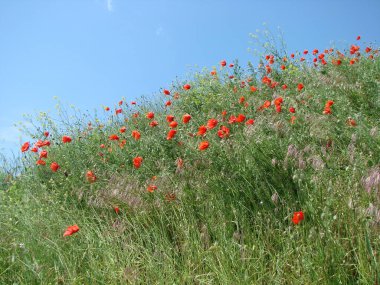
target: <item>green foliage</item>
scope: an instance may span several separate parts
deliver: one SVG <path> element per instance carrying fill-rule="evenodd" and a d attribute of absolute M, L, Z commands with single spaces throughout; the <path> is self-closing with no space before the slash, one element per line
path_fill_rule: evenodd
<path fill-rule="evenodd" d="M 74 116 L 58 104 L 59 118 L 53 119 L 47 114 L 40 114 L 32 134 L 36 140 L 45 140 L 43 132 L 48 130 L 50 143 L 46 166 L 34 165 L 39 155 L 28 151 L 23 157 L 24 172 L 7 182 L 6 191 L 0 191 L 0 283 L 5 284 L 314 284 L 374 284 L 379 281 L 380 167 L 379 100 L 380 60 L 363 57 L 351 66 L 347 57 L 338 67 L 331 63 L 334 53 L 326 56 L 327 64 L 316 68 L 296 60 L 288 62 L 284 71 L 276 61 L 269 76 L 279 84 L 275 87 L 260 82 L 263 75 L 250 65 L 247 74 L 236 62 L 233 68 L 219 68 L 214 76 L 205 71 L 195 74 L 191 80 L 174 86 L 165 100 L 171 100 L 171 107 L 163 107 L 161 99 L 144 103 L 139 107 L 122 105 L 123 114 L 98 114 L 94 117 L 74 109 Z M 171 140 L 167 140 L 169 113 L 179 123 L 176 136 Z M 204 137 L 197 135 L 198 128 L 212 118 L 219 120 L 216 128 L 207 130 Z M 254 124 L 229 123 L 230 117 L 241 114 L 255 120 Z M 282 96 L 282 112 L 276 112 L 275 106 L 260 108 L 266 100 L 272 101 Z M 72 236 L 62 237 L 67 226 L 77 224 L 81 230 Z M 291 222 L 295 211 L 303 211 L 306 218 L 297 225 Z M 229 127 L 230 135 L 221 139 L 216 133 L 222 125 Z M 150 120 L 144 116 L 154 110 L 158 127 L 149 127 Z M 142 167 L 136 169 L 131 161 L 137 156 L 143 157 Z M 86 180 L 86 173 L 90 170 L 98 177 L 93 184 Z M 330 114 L 322 114 L 328 100 L 334 100 Z M 203 151 L 198 150 L 199 142 L 209 141 L 210 147 Z M 130 136 L 133 129 L 141 132 L 141 139 L 135 140 Z M 187 113 L 193 117 L 188 124 L 182 123 L 182 116 Z M 61 165 L 56 173 L 48 167 L 53 161 Z M 72 143 L 62 143 L 62 135 L 71 135 Z M 118 134 L 119 141 L 108 140 L 111 134 Z M 150 184 L 158 187 L 152 193 L 146 190 Z M 4 184 L 6 174 L 0 171 L 0 182 Z M 297 90 L 297 83 L 303 83 L 305 87 L 301 92 Z M 186 82 L 192 88 L 186 91 L 181 88 Z M 296 114 L 289 113 L 289 107 L 295 107 Z M 250 86 L 256 86 L 258 91 L 252 93 Z M 114 206 L 119 206 L 120 214 L 115 213 Z M 278 52 L 276 58 L 282 58 L 282 52 Z M 127 132 L 119 133 L 124 125 Z M 289 89 L 280 88 L 285 83 Z M 292 114 L 297 118 L 291 123 Z"/>

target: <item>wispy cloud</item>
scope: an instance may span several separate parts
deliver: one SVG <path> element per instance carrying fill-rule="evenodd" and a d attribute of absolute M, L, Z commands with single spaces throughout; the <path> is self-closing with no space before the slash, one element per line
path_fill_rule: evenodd
<path fill-rule="evenodd" d="M 107 10 L 111 12 L 112 10 L 113 12 L 113 9 L 112 0 L 107 0 Z"/>
<path fill-rule="evenodd" d="M 156 32 L 156 36 L 160 36 L 161 35 L 163 31 L 163 27 L 161 26 L 159 26 L 156 30 L 155 34 Z"/>

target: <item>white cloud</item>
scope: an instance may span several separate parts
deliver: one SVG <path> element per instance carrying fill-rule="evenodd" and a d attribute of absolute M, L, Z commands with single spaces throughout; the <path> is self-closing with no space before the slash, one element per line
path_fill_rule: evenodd
<path fill-rule="evenodd" d="M 155 34 L 156 32 L 156 36 L 160 36 L 161 35 L 163 31 L 163 27 L 161 26 L 159 26 L 156 30 Z"/>
<path fill-rule="evenodd" d="M 112 10 L 113 12 L 112 0 L 107 0 L 107 10 L 111 12 Z"/>

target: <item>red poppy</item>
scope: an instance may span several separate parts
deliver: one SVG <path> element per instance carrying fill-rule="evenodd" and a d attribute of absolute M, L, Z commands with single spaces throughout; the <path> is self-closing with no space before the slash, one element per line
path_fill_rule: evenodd
<path fill-rule="evenodd" d="M 182 168 L 183 166 L 184 161 L 183 160 L 182 158 L 178 158 L 177 157 L 176 164 L 178 168 Z"/>
<path fill-rule="evenodd" d="M 347 124 L 348 125 L 353 127 L 357 126 L 357 124 L 355 120 L 351 118 L 348 118 L 346 122 Z"/>
<path fill-rule="evenodd" d="M 202 141 L 199 145 L 198 149 L 201 151 L 206 150 L 209 146 L 209 142 L 207 141 Z"/>
<path fill-rule="evenodd" d="M 153 193 L 156 189 L 157 191 L 157 186 L 155 185 L 148 185 L 147 190 L 148 192 Z"/>
<path fill-rule="evenodd" d="M 176 128 L 178 125 L 179 124 L 175 121 L 173 121 L 169 123 L 169 127 L 172 128 Z"/>
<path fill-rule="evenodd" d="M 30 144 L 29 142 L 25 142 L 22 146 L 21 148 L 21 152 L 25 152 L 29 150 Z"/>
<path fill-rule="evenodd" d="M 303 54 L 306 54 L 304 55 L 308 54 L 308 50 L 304 50 Z"/>
<path fill-rule="evenodd" d="M 172 129 L 171 131 L 170 129 L 167 135 L 167 140 L 169 140 L 173 139 L 177 132 L 175 129 Z"/>
<path fill-rule="evenodd" d="M 184 90 L 188 90 L 192 87 L 188 84 L 185 84 L 183 87 Z"/>
<path fill-rule="evenodd" d="M 293 54 L 291 54 L 290 57 L 293 58 L 296 56 Z"/>
<path fill-rule="evenodd" d="M 123 103 L 123 101 L 119 101 L 118 105 L 121 106 Z"/>
<path fill-rule="evenodd" d="M 295 115 L 294 117 L 293 115 L 290 120 L 291 124 L 294 124 L 296 119 Z"/>
<path fill-rule="evenodd" d="M 172 103 L 169 99 L 165 104 L 165 106 L 171 106 Z"/>
<path fill-rule="evenodd" d="M 244 95 L 243 97 L 242 95 L 239 100 L 240 105 L 241 104 L 244 103 L 245 99 Z"/>
<path fill-rule="evenodd" d="M 234 64 L 232 63 L 230 64 L 229 65 L 230 68 L 234 67 Z"/>
<path fill-rule="evenodd" d="M 366 47 L 365 52 L 367 53 L 371 52 L 372 48 L 368 47 Z"/>
<path fill-rule="evenodd" d="M 169 123 L 175 120 L 173 119 L 176 118 L 172 115 L 167 115 L 166 119 L 168 123 Z"/>
<path fill-rule="evenodd" d="M 151 121 L 149 125 L 151 127 L 156 127 L 158 124 L 158 122 L 156 121 Z"/>
<path fill-rule="evenodd" d="M 121 127 L 119 131 L 121 132 L 119 133 L 125 133 L 126 129 L 126 127 L 124 126 L 122 127 Z"/>
<path fill-rule="evenodd" d="M 236 122 L 241 123 L 245 121 L 246 117 L 245 115 L 241 114 L 239 114 L 236 119 Z"/>
<path fill-rule="evenodd" d="M 285 84 L 284 84 L 281 86 L 283 90 L 285 90 L 289 87 Z"/>
<path fill-rule="evenodd" d="M 297 86 L 298 91 L 301 91 L 304 87 L 305 86 L 301 83 L 300 82 Z"/>
<path fill-rule="evenodd" d="M 38 161 L 37 159 L 36 165 L 46 165 L 46 162 L 44 160 L 40 159 Z"/>
<path fill-rule="evenodd" d="M 120 108 L 121 109 L 116 109 L 115 112 L 116 116 L 117 115 L 122 113 L 122 109 Z"/>
<path fill-rule="evenodd" d="M 290 107 L 289 110 L 290 113 L 295 113 L 295 108 L 294 107 Z"/>
<path fill-rule="evenodd" d="M 191 119 L 192 118 L 191 115 L 187 114 L 184 114 L 182 120 L 183 118 L 183 123 L 187 124 Z"/>
<path fill-rule="evenodd" d="M 136 169 L 140 168 L 141 164 L 142 164 L 143 158 L 139 156 L 137 158 L 136 156 L 133 160 L 133 164 Z"/>
<path fill-rule="evenodd" d="M 146 118 L 151 119 L 155 118 L 154 117 L 154 113 L 152 112 L 148 112 L 146 116 Z"/>
<path fill-rule="evenodd" d="M 253 120 L 255 119 L 251 119 L 247 120 L 245 124 L 248 125 L 253 125 L 255 121 Z"/>
<path fill-rule="evenodd" d="M 275 108 L 277 113 L 280 113 L 282 109 L 281 105 L 276 105 Z"/>
<path fill-rule="evenodd" d="M 280 69 L 281 67 L 281 70 L 285 70 L 286 69 L 285 65 L 281 65 Z"/>
<path fill-rule="evenodd" d="M 170 95 L 170 91 L 166 89 L 164 89 L 163 92 L 165 95 Z"/>
<path fill-rule="evenodd" d="M 283 102 L 283 98 L 281 97 L 279 97 L 274 100 L 274 104 L 277 106 L 281 105 Z"/>
<path fill-rule="evenodd" d="M 220 64 L 222 67 L 226 66 L 226 62 L 227 61 L 223 60 L 221 62 L 220 60 Z"/>
<path fill-rule="evenodd" d="M 70 236 L 79 231 L 79 227 L 75 224 L 76 225 L 69 226 L 66 230 L 63 235 L 63 237 Z"/>
<path fill-rule="evenodd" d="M 252 92 L 256 92 L 257 90 L 257 88 L 256 87 L 252 85 L 251 87 L 250 85 L 250 91 Z"/>
<path fill-rule="evenodd" d="M 357 36 L 356 40 L 360 40 L 361 38 L 361 36 Z"/>
<path fill-rule="evenodd" d="M 228 123 L 231 124 L 236 123 L 236 116 L 232 115 L 229 117 Z"/>
<path fill-rule="evenodd" d="M 199 127 L 198 130 L 197 134 L 198 136 L 203 135 L 201 136 L 205 135 L 206 131 L 207 133 L 207 127 L 203 125 Z"/>
<path fill-rule="evenodd" d="M 96 181 L 97 177 L 96 176 L 92 171 L 88 170 L 86 174 L 86 178 L 88 182 L 92 183 Z"/>
<path fill-rule="evenodd" d="M 214 70 L 213 70 L 209 73 L 214 76 L 218 73 Z"/>
<path fill-rule="evenodd" d="M 294 212 L 292 220 L 293 223 L 297 225 L 298 224 L 303 220 L 304 220 L 304 213 L 301 211 L 297 211 L 299 212 Z"/>
<path fill-rule="evenodd" d="M 53 172 L 57 172 L 57 171 L 60 167 L 57 162 L 52 162 L 50 166 L 50 167 Z"/>
<path fill-rule="evenodd" d="M 223 139 L 221 138 L 227 138 L 229 136 L 230 132 L 229 128 L 225 126 L 221 126 L 217 133 L 218 137 L 219 135 L 219 138 Z"/>
<path fill-rule="evenodd" d="M 116 214 L 119 214 L 120 210 L 118 206 L 114 206 L 113 208 Z"/>
<path fill-rule="evenodd" d="M 29 150 L 36 153 L 38 152 L 38 148 L 36 147 L 34 147 Z"/>
<path fill-rule="evenodd" d="M 207 123 L 207 128 L 210 130 L 216 127 L 218 123 L 218 121 L 216 119 L 212 118 L 213 119 L 209 119 Z"/>
<path fill-rule="evenodd" d="M 39 155 L 40 160 L 42 158 L 47 158 L 48 154 L 49 153 L 45 150 L 42 150 Z"/>
<path fill-rule="evenodd" d="M 131 101 L 132 106 L 133 105 L 136 105 L 137 104 L 136 101 Z"/>
<path fill-rule="evenodd" d="M 109 111 L 111 109 L 109 107 L 105 107 L 104 109 L 105 111 Z"/>
<path fill-rule="evenodd" d="M 313 55 L 319 54 L 317 53 L 319 52 L 318 49 L 314 49 L 313 51 Z"/>
<path fill-rule="evenodd" d="M 65 143 L 70 143 L 72 141 L 71 137 L 67 136 L 63 136 L 62 138 L 62 142 Z"/>
<path fill-rule="evenodd" d="M 132 132 L 132 136 L 135 140 L 139 140 L 141 136 L 140 132 L 136 130 L 133 130 Z"/>
<path fill-rule="evenodd" d="M 49 132 L 47 131 L 45 131 L 44 134 L 45 137 L 48 137 L 49 136 Z"/>
<path fill-rule="evenodd" d="M 109 136 L 109 140 L 119 140 L 119 137 L 115 134 L 113 134 Z"/>

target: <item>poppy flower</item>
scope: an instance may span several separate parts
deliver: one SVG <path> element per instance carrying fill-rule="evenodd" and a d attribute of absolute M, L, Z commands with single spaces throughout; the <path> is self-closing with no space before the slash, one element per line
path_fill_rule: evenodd
<path fill-rule="evenodd" d="M 207 129 L 206 126 L 203 125 L 199 127 L 198 130 L 197 135 L 199 136 L 203 135 L 201 136 L 205 135 L 206 131 L 207 133 Z"/>
<path fill-rule="evenodd" d="M 126 129 L 126 127 L 124 126 L 122 127 L 121 127 L 119 131 L 121 132 L 119 133 L 125 133 Z"/>
<path fill-rule="evenodd" d="M 122 109 L 120 108 L 121 109 L 116 109 L 115 112 L 116 116 L 117 115 L 122 113 Z"/>
<path fill-rule="evenodd" d="M 171 122 L 175 120 L 173 119 L 176 118 L 172 115 L 167 115 L 166 120 L 169 124 Z"/>
<path fill-rule="evenodd" d="M 42 158 L 47 158 L 48 154 L 49 153 L 45 150 L 42 150 L 39 155 L 40 160 Z"/>
<path fill-rule="evenodd" d="M 176 162 L 177 168 L 182 168 L 183 166 L 184 161 L 183 160 L 182 158 L 177 158 Z"/>
<path fill-rule="evenodd" d="M 300 82 L 297 86 L 298 91 L 301 91 L 304 87 L 305 86 L 301 83 Z"/>
<path fill-rule="evenodd" d="M 170 129 L 167 135 L 167 140 L 169 140 L 173 139 L 177 132 L 175 129 L 172 129 L 171 131 Z"/>
<path fill-rule="evenodd" d="M 63 235 L 63 237 L 70 236 L 79 231 L 80 228 L 75 224 L 76 225 L 69 226 L 66 230 Z"/>
<path fill-rule="evenodd" d="M 36 165 L 46 165 L 46 162 L 44 160 L 40 159 L 38 161 L 37 159 Z"/>
<path fill-rule="evenodd" d="M 189 84 L 185 84 L 183 87 L 184 90 L 188 90 L 192 88 L 191 87 Z"/>
<path fill-rule="evenodd" d="M 289 56 L 292 58 L 296 57 L 295 56 L 293 53 Z"/>
<path fill-rule="evenodd" d="M 169 90 L 165 89 L 164 88 L 163 93 L 166 95 L 170 95 L 171 94 Z"/>
<path fill-rule="evenodd" d="M 229 65 L 230 68 L 234 67 L 234 64 L 232 63 L 230 64 Z"/>
<path fill-rule="evenodd" d="M 63 136 L 62 138 L 62 142 L 65 143 L 70 143 L 72 141 L 71 137 L 67 136 Z"/>
<path fill-rule="evenodd" d="M 218 123 L 218 121 L 216 119 L 212 118 L 213 119 L 209 119 L 207 123 L 207 128 L 210 130 L 216 127 Z"/>
<path fill-rule="evenodd" d="M 38 151 L 38 148 L 36 147 L 34 147 L 29 150 L 35 153 L 39 152 Z"/>
<path fill-rule="evenodd" d="M 294 116 L 292 116 L 290 120 L 290 123 L 293 124 L 295 123 L 296 117 Z"/>
<path fill-rule="evenodd" d="M 218 73 L 214 70 L 213 70 L 209 73 L 214 76 Z"/>
<path fill-rule="evenodd" d="M 229 117 L 228 123 L 231 124 L 236 123 L 236 116 L 232 115 Z"/>
<path fill-rule="evenodd" d="M 153 193 L 156 189 L 157 191 L 157 186 L 155 185 L 148 185 L 147 190 L 148 192 Z"/>
<path fill-rule="evenodd" d="M 135 101 L 131 101 L 131 105 L 136 105 L 138 103 Z"/>
<path fill-rule="evenodd" d="M 57 171 L 60 167 L 57 162 L 52 162 L 50 166 L 50 167 L 53 172 L 57 172 Z"/>
<path fill-rule="evenodd" d="M 123 101 L 119 101 L 118 105 L 121 106 L 123 103 Z"/>
<path fill-rule="evenodd" d="M 289 87 L 285 84 L 284 84 L 280 87 L 284 90 L 285 90 Z"/>
<path fill-rule="evenodd" d="M 185 114 L 184 116 L 183 114 L 182 120 L 183 118 L 183 123 L 187 124 L 191 119 L 192 118 L 191 115 L 187 114 Z"/>
<path fill-rule="evenodd" d="M 202 141 L 199 145 L 198 149 L 201 151 L 206 150 L 209 146 L 209 142 L 207 141 Z"/>
<path fill-rule="evenodd" d="M 294 212 L 292 220 L 293 223 L 297 225 L 298 224 L 303 220 L 304 220 L 304 213 L 301 211 L 297 211 L 299 212 Z"/>
<path fill-rule="evenodd" d="M 223 67 L 227 65 L 225 64 L 227 64 L 225 60 L 221 60 L 223 61 L 220 61 L 220 65 Z"/>
<path fill-rule="evenodd" d="M 169 99 L 167 102 L 166 100 L 165 106 L 171 106 L 172 104 L 172 103 Z"/>
<path fill-rule="evenodd" d="M 304 50 L 303 53 L 304 55 L 308 54 L 308 50 Z"/>
<path fill-rule="evenodd" d="M 104 109 L 105 111 L 109 111 L 111 109 L 109 107 L 105 107 Z"/>
<path fill-rule="evenodd" d="M 119 140 L 119 137 L 115 134 L 113 134 L 109 136 L 109 140 Z"/>
<path fill-rule="evenodd" d="M 49 136 L 49 132 L 47 131 L 45 131 L 44 134 L 45 137 L 48 137 Z"/>
<path fill-rule="evenodd" d="M 149 124 L 150 127 L 156 127 L 158 124 L 158 122 L 156 121 L 151 121 Z"/>
<path fill-rule="evenodd" d="M 290 107 L 289 110 L 290 113 L 295 113 L 295 108 L 294 107 Z"/>
<path fill-rule="evenodd" d="M 351 118 L 348 118 L 346 122 L 347 124 L 348 125 L 353 127 L 357 126 L 357 124 L 355 120 Z"/>
<path fill-rule="evenodd" d="M 136 130 L 133 130 L 132 132 L 132 136 L 135 140 L 139 140 L 141 136 L 140 132 Z"/>
<path fill-rule="evenodd" d="M 255 119 L 251 119 L 247 120 L 245 124 L 248 125 L 253 125 L 255 121 L 253 120 Z"/>
<path fill-rule="evenodd" d="M 113 208 L 116 214 L 119 214 L 120 211 L 119 207 L 115 206 Z"/>
<path fill-rule="evenodd" d="M 246 117 L 245 115 L 241 114 L 239 114 L 236 119 L 236 122 L 241 123 L 245 121 Z"/>
<path fill-rule="evenodd" d="M 239 103 L 241 104 L 245 102 L 245 97 L 243 96 L 242 95 L 239 99 Z"/>
<path fill-rule="evenodd" d="M 97 177 L 96 176 L 92 171 L 88 170 L 86 174 L 86 178 L 88 182 L 92 183 L 96 181 Z"/>
<path fill-rule="evenodd" d="M 172 128 L 176 128 L 178 125 L 179 124 L 175 121 L 173 121 L 169 123 L 169 127 Z"/>
<path fill-rule="evenodd" d="M 29 150 L 30 144 L 29 142 L 25 142 L 22 146 L 21 148 L 21 152 L 25 152 Z"/>
<path fill-rule="evenodd" d="M 155 118 L 154 117 L 154 113 L 152 112 L 148 112 L 146 116 L 146 118 L 151 119 Z"/>
<path fill-rule="evenodd" d="M 257 88 L 256 87 L 252 85 L 251 87 L 250 85 L 250 91 L 252 92 L 256 92 L 257 90 Z"/>
<path fill-rule="evenodd" d="M 276 105 L 275 108 L 277 113 L 280 113 L 282 109 L 281 105 Z"/>
<path fill-rule="evenodd" d="M 281 97 L 279 97 L 274 100 L 274 104 L 277 106 L 282 104 L 283 102 L 283 98 Z"/>
<path fill-rule="evenodd" d="M 226 138 L 229 136 L 230 132 L 229 128 L 225 126 L 221 126 L 217 133 L 217 134 L 221 139 Z"/>
<path fill-rule="evenodd" d="M 370 47 L 366 47 L 365 52 L 367 53 L 371 52 L 372 49 Z"/>
<path fill-rule="evenodd" d="M 357 36 L 356 40 L 360 40 L 361 38 L 361 36 Z"/>
<path fill-rule="evenodd" d="M 285 65 L 281 65 L 280 69 L 281 67 L 281 70 L 285 70 L 286 69 Z"/>
<path fill-rule="evenodd" d="M 319 53 L 318 49 L 314 49 L 313 51 L 313 55 L 315 55 Z"/>
<path fill-rule="evenodd" d="M 143 158 L 139 156 L 137 158 L 136 156 L 133 160 L 133 164 L 136 169 L 140 168 L 141 164 L 142 164 Z"/>

